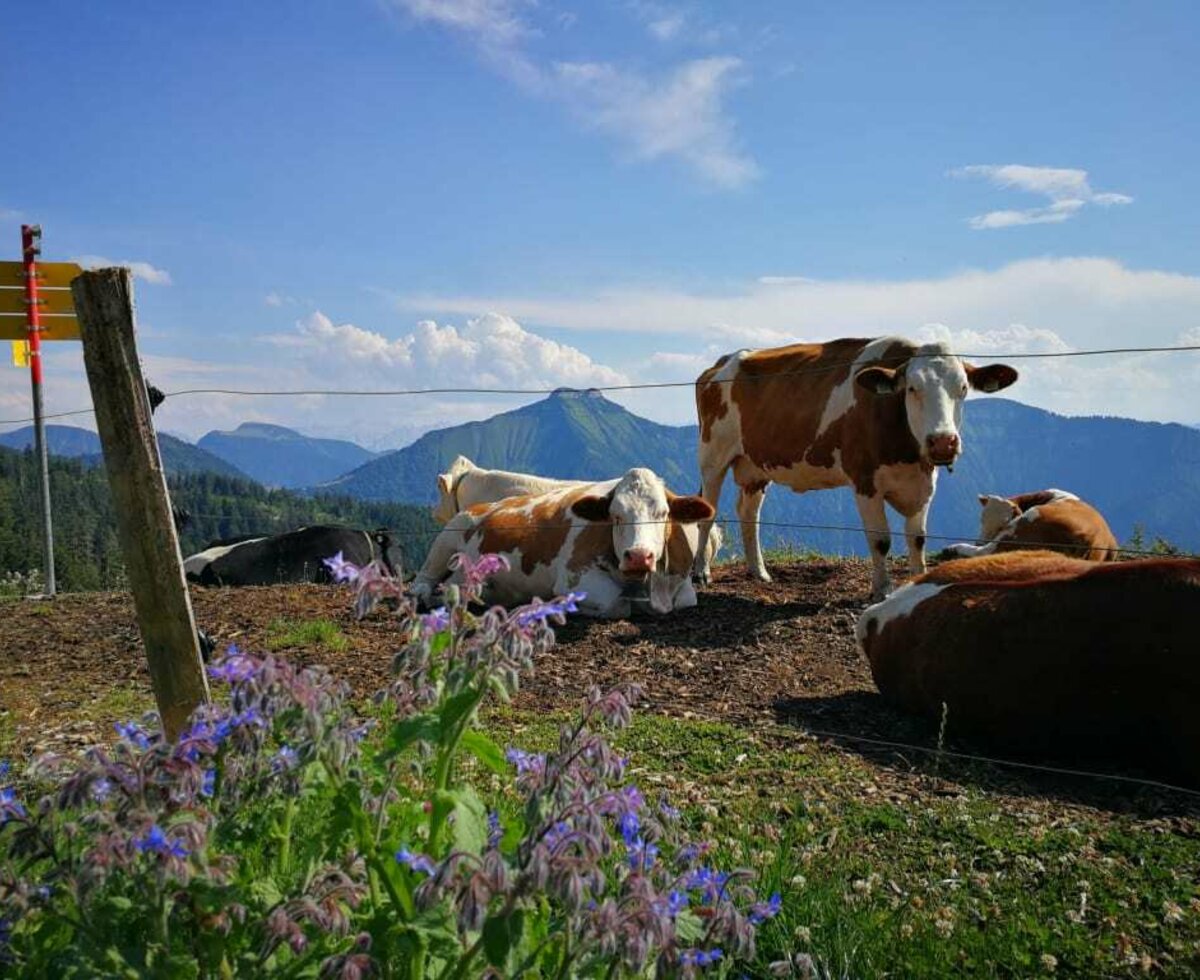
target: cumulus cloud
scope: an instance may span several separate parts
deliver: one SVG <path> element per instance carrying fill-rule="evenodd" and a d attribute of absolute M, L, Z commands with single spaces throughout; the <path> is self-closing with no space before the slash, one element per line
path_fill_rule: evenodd
<path fill-rule="evenodd" d="M 530 55 L 528 42 L 540 33 L 527 20 L 530 4 L 512 0 L 390 0 L 390 4 L 418 22 L 436 25 L 467 38 L 493 68 L 533 96 L 560 103 L 587 128 L 610 137 L 635 160 L 679 159 L 705 182 L 721 188 L 739 188 L 759 175 L 759 167 L 738 143 L 734 121 L 725 104 L 728 95 L 744 78 L 743 63 L 736 57 L 701 58 L 683 62 L 660 72 L 646 73 L 613 63 L 582 60 L 547 62 Z M 669 10 L 653 19 L 648 29 L 665 39 L 674 35 L 683 27 L 682 14 Z"/>
<path fill-rule="evenodd" d="M 86 269 L 93 269 L 117 266 L 128 268 L 131 272 L 135 279 L 154 285 L 170 285 L 173 281 L 168 271 L 155 267 L 149 262 L 133 260 L 116 260 L 97 255 L 84 255 L 75 257 L 71 260 Z"/>
<path fill-rule="evenodd" d="M 996 210 L 972 217 L 968 222 L 971 227 L 979 230 L 1047 223 L 1061 223 L 1073 217 L 1089 204 L 1105 207 L 1132 203 L 1133 198 L 1122 193 L 1094 191 L 1089 182 L 1087 171 L 1082 169 L 1039 167 L 1015 164 L 1002 165 L 972 165 L 949 171 L 955 177 L 980 177 L 1002 189 L 1015 189 L 1049 198 L 1050 204 L 1041 207 L 1018 210 Z"/>

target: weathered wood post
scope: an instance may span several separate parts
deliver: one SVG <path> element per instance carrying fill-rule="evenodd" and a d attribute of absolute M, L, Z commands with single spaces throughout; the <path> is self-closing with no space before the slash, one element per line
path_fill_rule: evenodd
<path fill-rule="evenodd" d="M 134 305 L 130 270 L 122 268 L 107 268 L 83 273 L 72 281 L 71 287 L 82 339 L 85 364 L 118 524 L 118 534 L 148 662 L 156 701 L 166 736 L 174 740 L 193 710 L 210 697 L 198 643 L 196 629 L 147 393 L 136 350 Z"/>

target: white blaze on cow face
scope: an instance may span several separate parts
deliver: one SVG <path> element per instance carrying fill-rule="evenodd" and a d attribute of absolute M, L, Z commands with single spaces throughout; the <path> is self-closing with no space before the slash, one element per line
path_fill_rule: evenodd
<path fill-rule="evenodd" d="M 669 496 L 663 481 L 651 469 L 635 468 L 628 471 L 606 497 L 592 496 L 581 498 L 571 506 L 576 516 L 593 521 L 609 521 L 612 525 L 613 549 L 622 576 L 636 580 L 644 579 L 657 570 L 665 555 L 670 519 L 688 522 L 711 519 L 715 512 L 702 498 Z"/>
<path fill-rule="evenodd" d="M 1018 372 L 1005 365 L 992 365 L 977 369 L 949 351 L 944 343 L 922 345 L 901 367 L 871 367 L 858 373 L 856 380 L 860 385 L 879 394 L 904 393 L 908 428 L 919 446 L 923 458 L 934 465 L 952 467 L 963 451 L 960 432 L 963 406 L 970 386 L 990 393 L 1013 384 Z"/>

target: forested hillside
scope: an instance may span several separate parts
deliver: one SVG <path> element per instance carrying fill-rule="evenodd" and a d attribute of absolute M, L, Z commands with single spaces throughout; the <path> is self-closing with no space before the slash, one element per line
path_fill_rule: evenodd
<path fill-rule="evenodd" d="M 181 536 L 181 548 L 186 556 L 213 539 L 253 533 L 274 533 L 308 524 L 321 523 L 393 528 L 402 543 L 409 568 L 420 563 L 436 528 L 426 509 L 402 504 L 365 502 L 329 495 L 302 497 L 282 490 L 268 490 L 251 481 L 212 473 L 173 475 L 168 480 L 174 502 L 192 515 Z M 51 490 L 55 532 L 55 565 L 60 590 L 77 591 L 122 587 L 124 572 L 116 536 L 116 525 L 104 469 L 81 460 L 50 457 Z M 43 566 L 39 497 L 34 455 L 0 449 L 0 575 L 11 572 L 25 573 Z"/>

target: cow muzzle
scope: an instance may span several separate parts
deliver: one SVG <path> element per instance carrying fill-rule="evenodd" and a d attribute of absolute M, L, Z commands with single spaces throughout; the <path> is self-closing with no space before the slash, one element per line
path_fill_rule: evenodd
<path fill-rule="evenodd" d="M 961 452 L 961 443 L 958 434 L 935 434 L 926 437 L 926 455 L 930 462 L 937 466 L 943 466 L 952 467 Z"/>
<path fill-rule="evenodd" d="M 624 552 L 620 566 L 620 572 L 626 579 L 642 579 L 650 575 L 654 570 L 656 564 L 655 555 L 650 550 L 636 549 L 631 549 Z"/>

